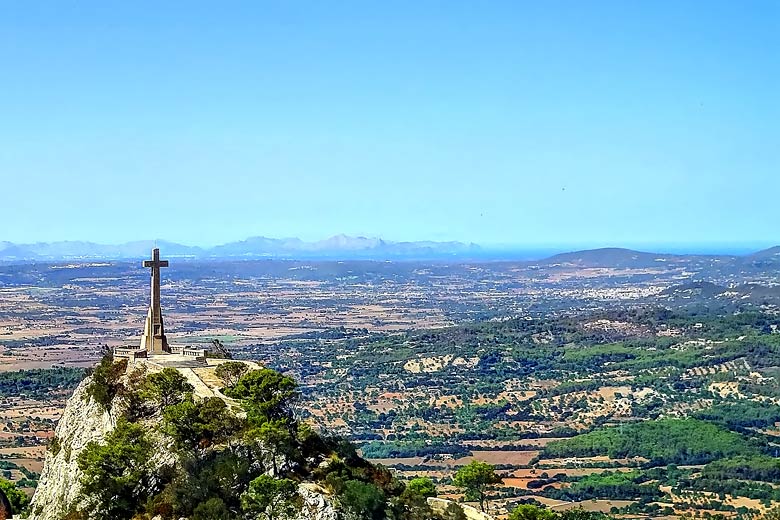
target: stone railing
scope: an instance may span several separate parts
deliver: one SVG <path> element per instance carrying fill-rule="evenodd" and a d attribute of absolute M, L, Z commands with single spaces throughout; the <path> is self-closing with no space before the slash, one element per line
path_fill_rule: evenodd
<path fill-rule="evenodd" d="M 120 358 L 125 358 L 133 361 L 137 359 L 146 358 L 148 353 L 145 349 L 141 349 L 137 347 L 116 347 L 113 352 L 113 356 Z"/>
<path fill-rule="evenodd" d="M 171 353 L 193 358 L 204 359 L 206 358 L 206 349 L 201 348 L 197 348 L 189 346 L 175 345 L 171 345 L 170 348 Z"/>
<path fill-rule="evenodd" d="M 461 508 L 468 520 L 495 520 L 495 518 L 470 506 L 463 504 L 458 504 L 448 500 L 437 498 L 428 498 L 427 501 L 434 513 L 443 514 L 449 505 L 454 504 Z"/>

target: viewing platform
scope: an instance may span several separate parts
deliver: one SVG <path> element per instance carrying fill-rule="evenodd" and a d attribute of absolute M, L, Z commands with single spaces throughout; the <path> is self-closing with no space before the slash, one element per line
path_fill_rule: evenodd
<path fill-rule="evenodd" d="M 159 365 L 163 367 L 173 367 L 177 368 L 186 367 L 199 367 L 207 365 L 207 360 L 206 349 L 179 345 L 170 345 L 171 352 L 162 354 L 151 354 L 146 349 L 142 349 L 130 347 L 118 347 L 114 349 L 114 358 L 127 359 L 130 363 L 142 360 Z"/>

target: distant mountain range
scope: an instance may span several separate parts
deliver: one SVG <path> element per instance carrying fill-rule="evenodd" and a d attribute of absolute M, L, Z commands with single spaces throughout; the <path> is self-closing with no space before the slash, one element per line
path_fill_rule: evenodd
<path fill-rule="evenodd" d="M 138 241 L 115 245 L 109 245 L 78 241 L 64 241 L 48 243 L 20 244 L 0 241 L 0 262 L 49 262 L 73 260 L 125 260 L 146 258 L 153 247 L 159 247 L 164 257 L 199 259 L 268 259 L 353 260 L 435 260 L 450 259 L 473 260 L 514 260 L 547 267 L 612 268 L 644 268 L 662 265 L 693 264 L 716 266 L 751 265 L 757 267 L 780 267 L 780 246 L 746 255 L 688 254 L 653 253 L 621 248 L 604 248 L 563 253 L 540 259 L 527 251 L 493 250 L 483 248 L 474 243 L 423 241 L 397 242 L 374 238 L 337 235 L 324 240 L 309 242 L 296 238 L 282 238 L 254 237 L 209 248 L 190 246 L 167 241 Z"/>
<path fill-rule="evenodd" d="M 64 241 L 48 243 L 20 244 L 0 241 L 0 261 L 11 262 L 78 260 L 116 260 L 145 258 L 153 247 L 159 247 L 166 257 L 201 259 L 232 259 L 274 258 L 323 259 L 430 259 L 479 256 L 483 250 L 474 243 L 425 241 L 409 242 L 395 242 L 372 238 L 338 235 L 324 240 L 308 242 L 295 238 L 278 239 L 263 237 L 254 237 L 209 248 L 202 248 L 165 241 L 138 241 L 115 245 L 109 245 L 78 241 Z"/>

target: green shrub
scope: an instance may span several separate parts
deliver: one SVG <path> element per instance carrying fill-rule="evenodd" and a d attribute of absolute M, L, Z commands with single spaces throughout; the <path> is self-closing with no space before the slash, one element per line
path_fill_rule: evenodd
<path fill-rule="evenodd" d="M 94 520 L 117 520 L 130 519 L 137 513 L 141 511 L 148 498 L 159 492 L 160 483 L 156 477 L 152 475 L 148 464 L 152 454 L 152 444 L 147 440 L 143 427 L 120 419 L 115 429 L 100 444 L 92 442 L 78 455 L 77 463 L 83 474 L 81 478 L 82 496 L 88 497 L 87 504 L 89 517 Z"/>
<path fill-rule="evenodd" d="M 248 490 L 241 496 L 242 509 L 254 517 L 269 520 L 275 520 L 292 516 L 296 510 L 298 496 L 297 491 L 297 485 L 294 481 L 287 479 L 276 479 L 267 475 L 261 475 L 251 482 Z"/>
<path fill-rule="evenodd" d="M 159 372 L 148 375 L 145 380 L 141 391 L 141 395 L 144 399 L 151 400 L 157 403 L 160 410 L 183 401 L 186 394 L 193 391 L 192 385 L 188 383 L 186 378 L 176 369 L 168 367 Z"/>
<path fill-rule="evenodd" d="M 0 491 L 2 491 L 8 499 L 13 514 L 21 514 L 26 513 L 30 503 L 30 499 L 28 495 L 21 490 L 13 483 L 0 477 Z"/>
<path fill-rule="evenodd" d="M 123 359 L 116 362 L 113 361 L 113 356 L 109 354 L 102 359 L 93 372 L 91 381 L 86 388 L 86 394 L 106 410 L 110 411 L 113 400 L 118 395 L 124 390 L 124 386 L 120 381 L 121 377 L 125 374 L 127 367 L 127 360 Z"/>
<path fill-rule="evenodd" d="M 241 400 L 247 412 L 249 421 L 256 424 L 275 419 L 284 419 L 292 415 L 291 407 L 298 397 L 297 383 L 291 378 L 270 369 L 262 369 L 248 372 L 241 377 L 232 388 L 226 389 L 225 394 L 230 397 Z"/>
<path fill-rule="evenodd" d="M 414 478 L 407 483 L 406 489 L 410 492 L 423 497 L 436 497 L 437 495 L 436 486 L 430 478 L 422 477 L 418 478 Z"/>
<path fill-rule="evenodd" d="M 49 445 L 49 449 L 54 457 L 56 457 L 60 451 L 61 449 L 61 442 L 59 438 L 55 435 L 52 439 Z"/>
<path fill-rule="evenodd" d="M 350 512 L 357 518 L 368 520 L 383 520 L 385 517 L 384 513 L 386 505 L 386 500 L 385 496 L 379 488 L 375 485 L 355 480 L 349 480 L 344 482 L 342 491 L 338 497 L 343 507 Z"/>
<path fill-rule="evenodd" d="M 513 510 L 509 516 L 508 520 L 556 520 L 556 516 L 555 513 L 545 508 L 531 504 L 521 504 Z"/>
<path fill-rule="evenodd" d="M 180 403 L 169 405 L 164 409 L 163 416 L 162 431 L 172 437 L 178 448 L 187 450 L 204 449 L 215 444 L 222 443 L 234 432 L 239 428 L 238 422 L 221 398 L 213 397 L 197 402 L 188 394 Z"/>
<path fill-rule="evenodd" d="M 192 520 L 226 520 L 233 517 L 229 510 L 222 499 L 214 497 L 198 505 L 193 511 L 192 516 Z"/>
<path fill-rule="evenodd" d="M 215 370 L 215 374 L 224 382 L 226 387 L 232 387 L 249 369 L 247 364 L 237 361 L 228 361 L 230 362 L 220 363 Z"/>

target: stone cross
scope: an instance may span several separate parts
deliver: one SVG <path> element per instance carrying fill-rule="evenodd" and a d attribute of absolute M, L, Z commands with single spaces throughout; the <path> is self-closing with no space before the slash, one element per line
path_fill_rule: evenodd
<path fill-rule="evenodd" d="M 151 268 L 151 302 L 140 347 L 145 349 L 152 354 L 158 354 L 170 352 L 164 330 L 160 299 L 160 268 L 169 266 L 168 260 L 160 260 L 159 249 L 155 247 L 152 252 L 152 259 L 143 262 L 143 267 L 147 268 Z"/>

